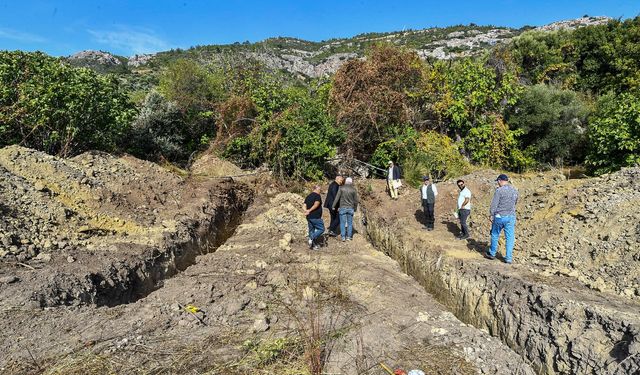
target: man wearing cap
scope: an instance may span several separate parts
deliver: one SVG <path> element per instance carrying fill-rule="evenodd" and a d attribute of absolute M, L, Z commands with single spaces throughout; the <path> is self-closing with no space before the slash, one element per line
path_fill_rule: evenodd
<path fill-rule="evenodd" d="M 394 165 L 393 161 L 388 161 L 388 176 L 387 180 L 389 191 L 391 196 L 394 200 L 398 199 L 398 189 L 401 185 L 401 175 L 400 170 L 398 166 Z"/>
<path fill-rule="evenodd" d="M 421 200 L 424 213 L 426 220 L 425 224 L 422 228 L 431 231 L 434 229 L 435 216 L 434 213 L 435 199 L 438 194 L 438 192 L 435 184 L 431 183 L 429 176 L 423 176 L 423 184 L 420 189 L 421 193 Z"/>
<path fill-rule="evenodd" d="M 515 209 L 519 196 L 518 191 L 510 183 L 507 175 L 501 173 L 496 180 L 498 187 L 495 192 L 490 207 L 490 219 L 492 223 L 491 234 L 491 245 L 489 253 L 485 253 L 485 257 L 489 259 L 494 259 L 496 255 L 500 233 L 504 229 L 506 244 L 506 254 L 504 257 L 504 263 L 511 264 L 513 259 L 512 256 L 515 240 L 515 233 L 516 213 Z"/>

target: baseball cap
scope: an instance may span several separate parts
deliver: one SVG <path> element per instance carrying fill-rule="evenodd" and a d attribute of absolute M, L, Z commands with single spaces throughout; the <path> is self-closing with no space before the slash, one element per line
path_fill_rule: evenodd
<path fill-rule="evenodd" d="M 496 181 L 509 181 L 508 176 L 505 174 L 501 174 L 497 177 Z"/>
<path fill-rule="evenodd" d="M 423 176 L 423 181 L 426 181 L 430 179 L 429 176 Z"/>

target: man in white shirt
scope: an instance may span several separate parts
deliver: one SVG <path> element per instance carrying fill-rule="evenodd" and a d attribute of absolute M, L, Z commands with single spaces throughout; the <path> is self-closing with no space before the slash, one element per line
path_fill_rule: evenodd
<path fill-rule="evenodd" d="M 471 191 L 465 186 L 465 182 L 462 180 L 457 180 L 457 186 L 459 187 L 460 191 L 457 202 L 458 215 L 459 221 L 460 219 L 461 232 L 460 236 L 455 238 L 458 240 L 464 240 L 469 238 L 469 230 L 467 224 L 467 220 L 470 214 L 471 210 Z"/>
<path fill-rule="evenodd" d="M 425 224 L 422 228 L 431 231 L 434 229 L 435 215 L 434 210 L 435 202 L 438 192 L 435 184 L 431 183 L 429 176 L 423 176 L 423 184 L 420 189 L 421 193 L 421 200 L 424 213 L 426 220 Z"/>

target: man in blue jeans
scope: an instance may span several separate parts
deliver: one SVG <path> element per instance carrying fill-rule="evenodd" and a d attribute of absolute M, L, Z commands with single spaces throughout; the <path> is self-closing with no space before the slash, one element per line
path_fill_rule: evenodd
<path fill-rule="evenodd" d="M 322 200 L 320 194 L 321 189 L 319 185 L 315 185 L 313 191 L 306 197 L 303 205 L 304 215 L 306 216 L 308 224 L 308 242 L 310 249 L 315 250 L 319 249 L 316 239 L 320 237 L 324 233 L 325 227 L 322 218 Z"/>
<path fill-rule="evenodd" d="M 518 192 L 510 183 L 507 175 L 501 173 L 496 180 L 498 187 L 495 192 L 490 207 L 490 219 L 492 223 L 491 234 L 491 245 L 489 253 L 485 253 L 485 257 L 489 259 L 494 259 L 496 255 L 500 233 L 504 229 L 506 244 L 506 254 L 503 261 L 508 264 L 512 263 L 513 259 L 512 255 L 515 241 L 515 230 L 516 216 L 515 207 L 519 197 Z"/>
<path fill-rule="evenodd" d="M 358 205 L 358 193 L 353 185 L 353 181 L 349 176 L 345 181 L 344 185 L 340 187 L 332 205 L 332 209 L 339 205 L 340 228 L 341 236 L 343 242 L 352 240 L 353 226 L 353 217 Z"/>

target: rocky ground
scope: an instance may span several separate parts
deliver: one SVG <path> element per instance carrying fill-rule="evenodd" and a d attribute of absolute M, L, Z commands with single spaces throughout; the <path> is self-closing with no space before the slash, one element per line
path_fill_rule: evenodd
<path fill-rule="evenodd" d="M 431 232 L 422 229 L 423 216 L 416 191 L 404 191 L 397 202 L 390 200 L 384 191 L 384 182 L 376 181 L 361 184 L 367 210 L 367 233 L 376 247 L 399 261 L 405 271 L 413 276 L 462 320 L 489 331 L 530 361 L 538 373 L 583 374 L 630 374 L 640 372 L 640 320 L 637 290 L 639 238 L 636 233 L 638 218 L 635 208 L 639 201 L 636 167 L 595 179 L 568 180 L 561 174 L 549 173 L 511 176 L 521 194 L 514 265 L 483 259 L 481 253 L 487 250 L 489 239 L 488 207 L 495 185 L 496 171 L 479 171 L 463 177 L 474 194 L 472 214 L 472 236 L 468 241 L 456 241 L 455 236 L 459 234 L 458 224 L 452 213 L 458 192 L 454 182 L 441 183 L 438 187 L 440 193 L 436 207 L 436 230 Z M 631 222 L 631 231 L 617 224 Z M 593 257 L 605 251 L 609 256 Z"/>
<path fill-rule="evenodd" d="M 349 244 L 328 239 L 321 251 L 311 252 L 305 243 L 306 224 L 300 209 L 301 195 L 279 194 L 263 180 L 253 203 L 247 189 L 258 181 L 234 182 L 219 178 L 219 172 L 230 166 L 207 168 L 200 163 L 201 175 L 183 177 L 156 165 L 129 158 L 90 153 L 66 161 L 15 146 L 0 150 L 4 237 L 11 239 L 0 262 L 0 351 L 0 369 L 3 374 L 133 374 L 209 373 L 214 374 L 307 374 L 321 364 L 326 373 L 386 374 L 379 362 L 391 367 L 418 368 L 437 374 L 534 374 L 528 364 L 500 341 L 459 320 L 402 271 L 398 264 L 373 248 L 360 233 Z"/>
<path fill-rule="evenodd" d="M 522 195 L 515 265 L 508 269 L 498 263 L 487 265 L 478 252 L 486 247 L 488 223 L 480 213 L 486 212 L 496 172 L 481 171 L 465 177 L 474 194 L 473 241 L 452 241 L 457 229 L 451 213 L 457 192 L 453 183 L 440 183 L 436 232 L 421 230 L 422 215 L 414 192 L 405 191 L 397 202 L 385 197 L 383 181 L 367 180 L 359 185 L 371 223 L 366 227 L 358 215 L 354 242 L 343 243 L 329 237 L 319 252 L 310 251 L 305 243 L 306 223 L 300 211 L 301 196 L 282 192 L 264 173 L 249 174 L 208 154 L 194 163 L 192 171 L 171 170 L 127 156 L 88 153 L 66 160 L 18 147 L 0 149 L 0 229 L 0 351 L 0 372 L 11 374 L 171 374 L 175 373 L 246 374 L 308 374 L 321 366 L 326 374 L 386 374 L 380 362 L 392 368 L 419 368 L 433 374 L 476 374 L 587 373 L 591 369 L 633 369 L 637 349 L 633 312 L 637 302 L 637 237 L 637 232 L 638 169 L 629 169 L 597 179 L 571 180 L 553 173 L 512 176 Z M 406 253 L 393 259 L 378 251 L 387 249 L 392 233 L 412 242 Z M 453 270 L 439 288 L 429 288 L 429 278 L 437 275 L 445 264 Z M 617 341 L 614 362 L 599 367 L 593 363 Z M 533 315 L 560 314 L 548 323 L 538 321 Z M 534 359 L 522 354 L 521 347 L 533 344 Z M 385 240 L 371 230 L 374 220 Z M 498 310 L 511 314 L 497 322 Z"/>

